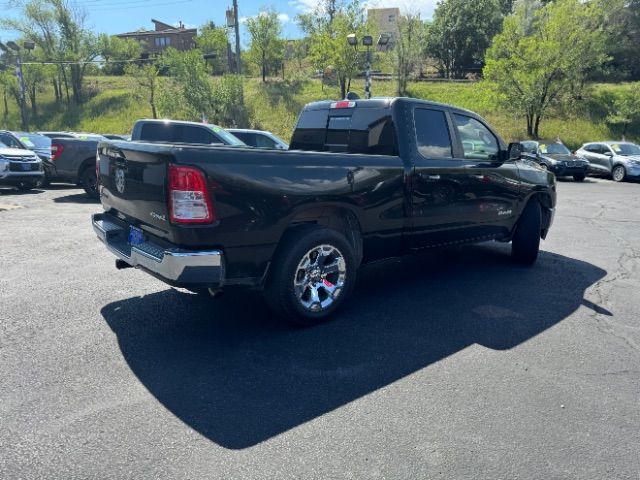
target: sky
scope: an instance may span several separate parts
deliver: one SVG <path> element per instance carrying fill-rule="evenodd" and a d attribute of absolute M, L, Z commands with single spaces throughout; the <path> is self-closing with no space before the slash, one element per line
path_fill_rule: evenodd
<path fill-rule="evenodd" d="M 153 29 L 152 18 L 171 24 L 177 24 L 180 20 L 188 27 L 198 27 L 211 19 L 217 24 L 223 24 L 225 19 L 225 10 L 233 4 L 230 0 L 77 0 L 76 4 L 84 8 L 87 13 L 87 24 L 94 32 L 113 34 L 135 31 L 141 28 Z M 283 33 L 286 38 L 299 38 L 301 34 L 295 23 L 296 14 L 312 10 L 318 2 L 317 0 L 238 0 L 240 20 L 257 15 L 263 7 L 271 7 L 276 10 L 283 25 Z M 437 0 L 368 0 L 366 5 L 377 7 L 398 7 L 405 11 L 419 12 L 425 20 L 432 17 Z M 0 30 L 0 41 L 7 41 L 16 37 L 15 32 Z M 8 8 L 4 3 L 2 17 L 15 17 L 18 10 Z M 243 44 L 247 42 L 247 33 L 241 28 L 241 35 Z"/>

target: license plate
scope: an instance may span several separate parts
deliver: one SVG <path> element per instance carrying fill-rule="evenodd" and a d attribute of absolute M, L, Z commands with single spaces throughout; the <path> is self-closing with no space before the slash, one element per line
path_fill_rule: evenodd
<path fill-rule="evenodd" d="M 30 171 L 31 169 L 31 164 L 27 163 L 22 163 L 21 166 L 22 170 L 25 171 Z"/>
<path fill-rule="evenodd" d="M 144 234 L 142 230 L 136 227 L 130 226 L 128 238 L 129 245 L 139 245 L 145 242 Z"/>

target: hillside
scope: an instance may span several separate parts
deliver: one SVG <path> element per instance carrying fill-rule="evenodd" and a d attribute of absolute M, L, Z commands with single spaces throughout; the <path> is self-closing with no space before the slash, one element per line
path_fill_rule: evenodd
<path fill-rule="evenodd" d="M 40 93 L 37 116 L 31 118 L 30 130 L 67 130 L 106 133 L 127 133 L 136 119 L 150 116 L 151 112 L 144 99 L 137 94 L 134 81 L 128 77 L 88 77 L 87 85 L 92 98 L 80 107 L 70 107 L 55 105 L 52 92 L 48 90 Z M 257 80 L 251 79 L 246 82 L 245 96 L 251 120 L 252 127 L 270 130 L 285 139 L 289 138 L 301 107 L 308 102 L 321 99 L 336 99 L 339 94 L 336 87 L 323 87 L 318 80 L 299 81 L 271 81 L 264 84 Z M 545 119 L 541 126 L 541 137 L 560 138 L 571 147 L 576 147 L 587 141 L 621 138 L 621 130 L 610 127 L 605 121 L 611 99 L 629 88 L 629 84 L 597 84 L 592 86 L 579 108 L 579 112 L 571 112 Z M 508 140 L 524 138 L 526 133 L 524 121 L 500 110 L 481 83 L 461 83 L 422 82 L 409 84 L 410 96 L 457 105 L 481 113 Z M 19 113 L 15 102 L 9 100 L 9 116 L 3 123 L 3 128 L 15 129 L 19 128 Z M 394 83 L 380 81 L 374 83 L 374 94 L 380 96 L 393 95 Z M 631 140 L 640 140 L 640 125 L 631 125 L 626 137 Z M 362 79 L 355 79 L 354 84 L 356 91 L 361 87 Z"/>

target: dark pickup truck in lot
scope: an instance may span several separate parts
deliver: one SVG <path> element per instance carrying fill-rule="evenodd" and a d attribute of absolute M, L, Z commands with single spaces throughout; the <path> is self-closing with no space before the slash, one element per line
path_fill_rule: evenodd
<path fill-rule="evenodd" d="M 556 201 L 555 176 L 528 161 L 520 161 L 520 144 L 506 145 L 479 115 L 455 107 L 402 97 L 351 101 L 319 102 L 306 105 L 299 118 L 288 152 L 216 146 L 102 142 L 99 146 L 99 187 L 104 212 L 92 217 L 94 231 L 116 257 L 117 268 L 137 267 L 174 286 L 212 295 L 229 286 L 246 286 L 263 290 L 268 304 L 284 319 L 304 326 L 319 323 L 332 314 L 351 292 L 359 265 L 428 248 L 494 240 L 512 243 L 512 258 L 519 263 L 530 265 L 536 261 L 541 237 L 545 238 L 553 220 Z"/>
<path fill-rule="evenodd" d="M 98 142 L 93 140 L 84 140 L 75 138 L 59 137 L 54 136 L 51 141 L 51 147 L 52 155 L 51 164 L 47 171 L 46 183 L 54 181 L 74 183 L 80 185 L 85 191 L 89 197 L 98 198 L 98 193 L 96 187 L 96 158 Z"/>

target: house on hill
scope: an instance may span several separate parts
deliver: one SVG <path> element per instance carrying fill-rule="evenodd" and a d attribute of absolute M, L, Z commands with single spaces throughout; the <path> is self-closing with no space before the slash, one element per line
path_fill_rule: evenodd
<path fill-rule="evenodd" d="M 139 41 L 143 47 L 143 55 L 150 55 L 160 53 L 170 46 L 180 51 L 186 51 L 195 48 L 195 39 L 197 32 L 196 28 L 191 29 L 185 28 L 182 22 L 176 27 L 154 19 L 151 19 L 155 26 L 154 30 L 123 33 L 115 35 L 122 39 L 131 39 Z"/>

